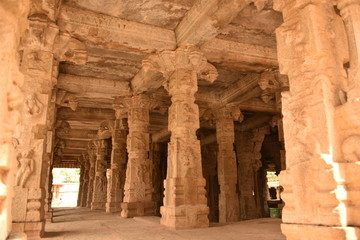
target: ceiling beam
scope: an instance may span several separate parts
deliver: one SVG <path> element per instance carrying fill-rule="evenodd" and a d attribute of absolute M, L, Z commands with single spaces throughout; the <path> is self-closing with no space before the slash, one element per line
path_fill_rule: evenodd
<path fill-rule="evenodd" d="M 57 120 L 66 120 L 83 121 L 104 120 L 114 120 L 115 118 L 115 111 L 111 109 L 88 108 L 77 108 L 76 111 L 73 111 L 69 108 L 62 107 L 57 110 Z"/>
<path fill-rule="evenodd" d="M 93 98 L 110 98 L 116 96 L 126 96 L 130 95 L 131 89 L 130 91 L 129 82 L 125 81 L 121 81 L 106 79 L 79 76 L 75 75 L 65 74 L 60 74 L 58 78 L 57 85 L 58 89 L 62 89 L 75 94 L 80 97 Z"/>
<path fill-rule="evenodd" d="M 259 79 L 260 75 L 255 73 L 253 73 L 246 75 L 246 76 L 235 83 L 231 85 L 219 95 L 220 101 L 223 104 L 227 104 L 235 100 L 249 91 L 258 86 Z"/>
<path fill-rule="evenodd" d="M 69 134 L 63 135 L 65 136 L 61 138 L 63 139 L 74 140 L 91 140 L 93 136 L 97 134 L 97 131 L 91 130 L 74 129 L 70 129 L 68 133 Z"/>
<path fill-rule="evenodd" d="M 187 44 L 199 46 L 212 39 L 218 35 L 220 29 L 229 24 L 238 14 L 241 10 L 249 4 L 247 0 L 230 0 L 226 1 L 212 0 L 197 0 L 179 24 L 175 30 L 178 46 Z"/>
<path fill-rule="evenodd" d="M 141 51 L 150 53 L 156 50 L 172 49 L 176 49 L 176 42 L 175 35 L 173 31 L 153 26 L 135 22 L 124 20 L 114 17 L 78 8 L 73 7 L 63 4 L 60 13 L 58 20 L 58 25 L 61 32 L 67 32 L 72 36 L 86 43 L 97 45 L 102 45 L 108 48 L 118 48 L 137 49 Z"/>
<path fill-rule="evenodd" d="M 236 69 L 243 71 L 263 71 L 268 68 L 273 68 L 278 66 L 277 55 L 276 49 L 268 47 L 257 45 L 249 43 L 243 43 L 237 42 L 216 38 L 204 44 L 201 49 L 205 56 L 210 62 L 214 64 L 218 63 L 220 67 Z"/>

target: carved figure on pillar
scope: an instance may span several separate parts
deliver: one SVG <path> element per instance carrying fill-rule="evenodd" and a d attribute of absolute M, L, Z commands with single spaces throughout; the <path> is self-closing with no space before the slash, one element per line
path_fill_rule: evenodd
<path fill-rule="evenodd" d="M 181 47 L 174 51 L 164 51 L 157 55 L 152 56 L 146 61 L 147 67 L 152 67 L 163 73 L 167 81 L 163 84 L 170 94 L 172 104 L 169 109 L 168 129 L 171 131 L 171 138 L 168 148 L 168 162 L 167 177 L 164 184 L 165 189 L 164 206 L 161 207 L 161 224 L 176 228 L 205 227 L 209 225 L 208 215 L 209 211 L 205 194 L 205 180 L 202 173 L 200 143 L 196 136 L 196 131 L 199 127 L 199 109 L 195 102 L 195 94 L 198 88 L 196 79 L 201 78 L 211 82 L 215 80 L 217 76 L 217 71 L 212 65 L 208 63 L 202 53 L 191 47 Z"/>
<path fill-rule="evenodd" d="M 18 160 L 20 164 L 20 168 L 18 170 L 16 174 L 15 181 L 15 186 L 19 186 L 24 187 L 27 179 L 34 169 L 34 160 L 33 158 L 34 154 L 34 150 L 32 149 L 30 150 L 24 151 L 21 155 L 21 152 L 18 157 Z"/>

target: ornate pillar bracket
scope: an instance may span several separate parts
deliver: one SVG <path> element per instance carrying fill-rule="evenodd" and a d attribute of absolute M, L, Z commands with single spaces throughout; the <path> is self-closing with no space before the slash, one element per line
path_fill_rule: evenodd
<path fill-rule="evenodd" d="M 204 227 L 209 225 L 208 215 L 209 211 L 205 194 L 205 180 L 202 174 L 200 143 L 197 139 L 196 135 L 196 131 L 199 127 L 199 109 L 195 102 L 195 94 L 198 89 L 198 78 L 211 82 L 215 81 L 217 74 L 215 67 L 208 63 L 206 59 L 201 52 L 192 47 L 181 47 L 174 51 L 164 51 L 156 55 L 151 56 L 143 62 L 143 67 L 155 69 L 163 74 L 165 79 L 163 85 L 171 97 L 172 104 L 169 109 L 169 115 L 168 128 L 171 133 L 171 138 L 168 148 L 168 161 L 167 178 L 165 181 L 165 190 L 164 205 L 160 210 L 162 216 L 161 220 L 161 224 L 176 228 Z"/>
<path fill-rule="evenodd" d="M 97 139 L 99 140 L 94 140 L 93 142 L 96 148 L 95 152 L 96 152 L 95 175 L 93 191 L 93 196 L 91 206 L 91 210 L 105 209 L 107 194 L 107 180 L 106 176 L 107 164 L 106 157 L 108 149 L 108 141 L 103 139 Z"/>

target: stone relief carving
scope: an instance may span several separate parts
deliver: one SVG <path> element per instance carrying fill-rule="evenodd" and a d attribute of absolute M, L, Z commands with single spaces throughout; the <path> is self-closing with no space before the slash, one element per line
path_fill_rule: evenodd
<path fill-rule="evenodd" d="M 341 148 L 343 155 L 343 159 L 348 162 L 355 163 L 359 163 L 360 159 L 360 147 L 359 149 L 360 143 L 360 135 L 352 135 L 345 139 L 343 143 L 342 144 Z"/>
<path fill-rule="evenodd" d="M 26 110 L 30 115 L 34 117 L 38 116 L 42 113 L 44 105 L 43 104 L 38 98 L 36 93 L 33 93 L 30 97 L 25 100 L 25 106 Z"/>
<path fill-rule="evenodd" d="M 114 129 L 114 121 L 108 120 L 106 120 L 101 123 L 97 134 L 100 140 L 101 139 L 106 139 L 111 137 Z"/>
<path fill-rule="evenodd" d="M 19 186 L 24 187 L 25 184 L 29 176 L 34 170 L 34 165 L 35 163 L 33 158 L 34 156 L 34 150 L 32 149 L 30 150 L 28 150 L 24 151 L 17 156 L 20 166 L 16 174 L 15 181 L 15 186 Z"/>
<path fill-rule="evenodd" d="M 54 45 L 54 54 L 55 58 L 59 61 L 71 62 L 78 65 L 82 65 L 86 64 L 87 60 L 87 52 L 86 45 L 80 41 L 76 39 L 65 33 L 60 34 L 55 40 Z"/>
<path fill-rule="evenodd" d="M 73 94 L 61 89 L 60 88 L 57 92 L 56 100 L 56 104 L 62 106 L 68 107 L 71 108 L 74 112 L 77 108 L 78 104 L 78 100 L 75 94 Z"/>

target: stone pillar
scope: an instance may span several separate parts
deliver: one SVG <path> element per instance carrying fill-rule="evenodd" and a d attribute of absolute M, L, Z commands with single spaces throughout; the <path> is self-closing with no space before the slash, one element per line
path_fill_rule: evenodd
<path fill-rule="evenodd" d="M 105 209 L 107 192 L 107 180 L 106 175 L 107 165 L 106 156 L 108 148 L 108 144 L 107 140 L 99 139 L 101 140 L 95 140 L 94 143 L 96 147 L 96 156 L 95 173 L 95 177 L 93 187 L 93 196 L 91 206 L 91 210 Z"/>
<path fill-rule="evenodd" d="M 159 143 L 155 142 L 151 144 L 150 155 L 151 171 L 152 181 L 154 189 L 153 195 L 154 205 L 154 213 L 156 216 L 160 216 L 160 208 L 162 205 L 163 191 L 163 187 L 162 182 L 163 184 L 163 179 L 161 165 L 161 143 Z"/>
<path fill-rule="evenodd" d="M 20 39 L 26 26 L 27 20 L 27 15 L 29 7 L 29 1 L 1 1 L 0 4 L 0 84 L 0 172 L 1 185 L 0 200 L 0 239 L 6 239 L 11 230 L 11 211 L 13 191 L 15 163 L 16 163 L 16 156 L 12 142 L 13 133 L 19 121 L 19 115 L 18 108 L 24 99 L 20 89 L 23 83 L 23 76 L 19 70 L 20 58 L 18 54 L 18 50 Z"/>
<path fill-rule="evenodd" d="M 123 200 L 124 185 L 125 181 L 126 163 L 127 159 L 126 140 L 127 135 L 126 124 L 125 119 L 117 119 L 114 124 L 114 128 L 112 131 L 112 143 L 111 162 L 110 177 L 108 183 L 107 195 L 106 212 L 111 213 L 116 212 L 120 212 L 121 208 L 121 204 Z"/>
<path fill-rule="evenodd" d="M 84 171 L 83 184 L 83 188 L 80 205 L 78 206 L 85 207 L 86 207 L 88 193 L 89 185 L 89 175 L 90 167 L 89 156 L 88 154 L 84 154 L 83 156 L 84 166 Z"/>
<path fill-rule="evenodd" d="M 89 179 L 88 190 L 86 200 L 86 207 L 91 208 L 91 205 L 93 197 L 94 182 L 95 176 L 95 169 L 96 157 L 95 153 L 96 149 L 95 148 L 94 141 L 90 141 L 89 144 L 88 150 L 89 160 Z"/>
<path fill-rule="evenodd" d="M 129 133 L 127 139 L 127 144 L 128 160 L 126 172 L 126 177 L 124 189 L 124 197 L 123 202 L 121 205 L 122 210 L 121 215 L 123 217 L 129 217 L 149 215 L 153 214 L 153 208 L 154 204 L 152 198 L 152 194 L 153 190 L 150 177 L 150 162 L 148 154 L 149 150 L 149 112 L 151 101 L 151 99 L 146 95 L 141 94 L 123 99 L 123 103 L 126 107 L 128 112 L 128 121 Z"/>
<path fill-rule="evenodd" d="M 79 157 L 78 161 L 80 166 L 80 170 L 79 183 L 79 189 L 78 193 L 77 206 L 80 206 L 82 201 L 83 192 L 84 188 L 84 184 L 85 170 L 85 164 L 82 157 Z"/>
<path fill-rule="evenodd" d="M 268 132 L 268 127 L 264 127 L 249 131 L 241 132 L 236 132 L 236 143 L 238 163 L 238 184 L 240 192 L 239 196 L 240 212 L 240 220 L 256 219 L 261 217 L 261 206 L 257 203 L 257 199 L 260 199 L 256 195 L 258 191 L 256 181 L 258 174 L 258 172 L 262 164 L 261 161 L 261 149 L 263 141 L 265 136 Z"/>
<path fill-rule="evenodd" d="M 341 156 L 336 161 L 339 171 L 336 179 L 338 187 L 336 192 L 339 203 L 339 213 L 342 227 L 344 227 L 347 232 L 346 238 L 360 239 L 360 186 L 358 179 L 358 174 L 360 171 L 360 156 L 359 152 L 360 134 L 360 111 L 359 113 L 360 105 L 360 0 L 338 0 L 338 7 L 345 23 L 348 40 L 350 57 L 348 73 L 348 83 L 347 102 L 337 107 L 335 111 L 335 117 L 337 133 Z M 357 226 L 355 228 L 348 226 Z M 355 231 L 353 235 L 349 234 Z"/>
<path fill-rule="evenodd" d="M 208 215 L 209 211 L 205 195 L 205 180 L 202 173 L 200 143 L 196 136 L 196 131 L 199 127 L 199 109 L 195 102 L 195 94 L 197 91 L 197 75 L 205 72 L 205 68 L 208 75 L 204 74 L 203 78 L 213 82 L 216 79 L 217 73 L 214 67 L 208 64 L 206 60 L 201 53 L 191 48 L 179 48 L 175 51 L 164 51 L 147 62 L 148 65 L 156 66 L 160 66 L 159 71 L 163 73 L 164 77 L 168 80 L 165 86 L 171 97 L 172 104 L 169 109 L 169 113 L 168 128 L 171 133 L 171 138 L 168 148 L 168 157 L 167 176 L 164 184 L 165 190 L 164 205 L 160 210 L 162 216 L 160 222 L 164 225 L 176 228 L 205 227 L 209 225 Z"/>
<path fill-rule="evenodd" d="M 283 1 L 275 0 L 274 8 L 283 12 L 284 22 L 276 31 L 280 72 L 288 75 L 290 90 L 282 93 L 282 106 L 286 155 L 286 170 L 280 173 L 280 184 L 285 188 L 281 196 L 284 201 L 282 232 L 286 235 L 287 239 L 311 239 L 315 237 L 321 239 L 356 239 L 359 235 L 359 229 L 349 225 L 358 226 L 355 219 L 352 223 L 349 218 L 359 219 L 357 204 L 359 195 L 358 188 L 352 178 L 358 170 L 349 166 L 356 166 L 354 156 L 358 150 L 358 141 L 345 136 L 359 130 L 353 123 L 358 122 L 357 114 L 359 107 L 351 108 L 351 100 L 357 95 L 351 85 L 347 86 L 347 77 L 343 67 L 349 61 L 346 31 L 341 17 L 336 14 L 333 5 L 336 1 L 297 1 L 293 0 Z M 340 165 L 347 162 L 352 164 L 347 165 L 348 172 L 344 172 Z M 337 129 L 351 126 L 352 130 Z M 339 8 L 344 12 L 343 5 L 339 3 Z M 353 157 L 348 158 L 347 152 Z M 354 146 L 349 151 L 348 146 Z"/>
<path fill-rule="evenodd" d="M 219 206 L 219 221 L 220 223 L 239 221 L 239 200 L 237 192 L 237 169 L 236 156 L 234 150 L 234 142 L 235 138 L 234 125 L 234 120 L 238 120 L 239 117 L 242 116 L 239 110 L 233 109 L 223 107 L 213 111 L 216 119 L 216 136 L 218 145 L 217 166 L 218 180 L 220 185 Z M 235 116 L 239 116 L 234 118 Z"/>
<path fill-rule="evenodd" d="M 15 193 L 13 204 L 13 232 L 25 232 L 29 239 L 41 237 L 44 230 L 44 204 L 46 179 L 50 158 L 52 137 L 47 136 L 48 130 L 52 127 L 50 122 L 51 118 L 49 108 L 53 84 L 52 79 L 54 62 L 53 45 L 54 40 L 58 33 L 58 27 L 53 23 L 39 16 L 34 16 L 29 18 L 30 24 L 27 35 L 24 39 L 24 48 L 21 67 L 25 77 L 23 89 L 25 98 L 21 113 L 22 119 L 22 124 L 19 130 L 19 166 L 16 176 L 14 189 Z"/>

